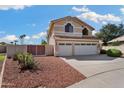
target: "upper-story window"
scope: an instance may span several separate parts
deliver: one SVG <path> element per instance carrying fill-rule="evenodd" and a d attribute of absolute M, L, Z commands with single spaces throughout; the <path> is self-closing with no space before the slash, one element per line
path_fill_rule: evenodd
<path fill-rule="evenodd" d="M 83 36 L 84 35 L 88 35 L 88 31 L 87 28 L 84 28 L 82 31 Z"/>
<path fill-rule="evenodd" d="M 73 32 L 73 26 L 69 23 L 65 25 L 65 32 Z"/>

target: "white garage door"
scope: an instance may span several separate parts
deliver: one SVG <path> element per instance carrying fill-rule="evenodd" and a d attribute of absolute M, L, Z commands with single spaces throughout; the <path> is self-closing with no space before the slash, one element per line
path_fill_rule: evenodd
<path fill-rule="evenodd" d="M 97 45 L 95 44 L 84 44 L 76 43 L 74 46 L 74 55 L 86 55 L 97 54 Z"/>
<path fill-rule="evenodd" d="M 70 43 L 59 43 L 58 48 L 58 55 L 61 56 L 72 56 L 72 44 Z"/>

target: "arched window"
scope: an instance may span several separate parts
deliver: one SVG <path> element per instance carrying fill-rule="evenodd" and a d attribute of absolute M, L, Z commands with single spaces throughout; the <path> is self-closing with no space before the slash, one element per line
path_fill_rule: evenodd
<path fill-rule="evenodd" d="M 73 27 L 69 22 L 65 27 L 65 32 L 73 32 Z"/>
<path fill-rule="evenodd" d="M 88 31 L 87 28 L 84 28 L 82 31 L 83 36 L 84 35 L 88 35 Z"/>

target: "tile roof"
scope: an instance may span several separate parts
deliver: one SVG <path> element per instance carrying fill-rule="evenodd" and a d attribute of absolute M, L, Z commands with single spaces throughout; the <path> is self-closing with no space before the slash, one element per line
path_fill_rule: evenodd
<path fill-rule="evenodd" d="M 110 42 L 120 41 L 124 41 L 124 35 L 119 37 L 118 37 L 108 42 Z"/>
<path fill-rule="evenodd" d="M 89 36 L 77 37 L 64 36 L 60 36 L 56 35 L 54 37 L 57 39 L 83 39 L 81 40 L 86 39 L 88 39 L 99 40 L 99 39 L 93 36 Z"/>

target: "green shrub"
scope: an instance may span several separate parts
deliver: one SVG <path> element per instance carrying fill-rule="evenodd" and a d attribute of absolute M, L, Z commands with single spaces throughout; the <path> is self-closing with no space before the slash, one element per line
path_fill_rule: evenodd
<path fill-rule="evenodd" d="M 24 54 L 25 53 L 18 53 L 17 55 L 17 59 L 19 63 L 19 64 L 23 62 Z"/>
<path fill-rule="evenodd" d="M 102 49 L 100 50 L 100 54 L 106 54 L 106 50 Z"/>
<path fill-rule="evenodd" d="M 108 49 L 107 52 L 106 52 L 108 56 L 115 57 L 119 57 L 123 54 L 122 53 L 120 50 L 116 49 Z"/>
<path fill-rule="evenodd" d="M 13 60 L 16 61 L 17 61 L 22 54 L 23 53 L 17 53 L 13 56 Z"/>
<path fill-rule="evenodd" d="M 35 69 L 36 67 L 36 63 L 35 65 L 36 61 L 35 63 L 33 56 L 31 54 L 25 53 L 18 53 L 16 56 L 18 61 L 21 68 L 22 69 L 24 70 L 29 69 Z"/>

